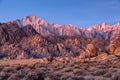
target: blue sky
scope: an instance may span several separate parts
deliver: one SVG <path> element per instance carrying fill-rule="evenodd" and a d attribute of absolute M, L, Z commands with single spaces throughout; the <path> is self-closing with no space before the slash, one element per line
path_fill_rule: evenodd
<path fill-rule="evenodd" d="M 32 15 L 36 15 L 36 16 L 44 19 L 48 22 L 50 23 L 67 24 L 71 24 L 77 27 L 82 27 L 89 26 L 95 24 L 101 24 L 102 22 L 106 22 L 110 25 L 114 24 L 120 21 L 120 0 L 0 0 L 0 22 L 6 22 L 10 20 L 13 20 L 24 17 L 25 16 Z"/>

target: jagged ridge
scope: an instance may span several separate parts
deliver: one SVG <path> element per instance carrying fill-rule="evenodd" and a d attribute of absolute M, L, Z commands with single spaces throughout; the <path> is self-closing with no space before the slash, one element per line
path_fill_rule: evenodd
<path fill-rule="evenodd" d="M 37 18 L 37 17 L 33 15 L 34 16 L 29 16 L 25 17 L 22 19 L 18 19 L 14 21 L 12 21 L 16 23 L 20 26 L 18 27 L 23 27 L 27 25 L 31 25 L 35 30 L 43 36 L 66 36 L 64 35 L 71 36 L 81 36 L 94 38 L 105 39 L 113 39 L 115 36 L 120 34 L 120 22 L 117 23 L 117 24 L 110 26 L 105 23 L 101 24 L 102 25 L 97 24 L 89 27 L 87 28 L 77 28 L 72 25 L 68 24 L 63 25 L 55 24 L 51 24 L 40 18 Z"/>
<path fill-rule="evenodd" d="M 41 19 L 39 19 L 34 16 L 30 16 L 26 17 L 21 20 L 11 21 L 7 23 L 4 23 L 0 24 L 0 57 L 1 59 L 6 58 L 14 59 L 18 58 L 41 58 L 48 57 L 46 58 L 61 57 L 74 57 L 79 56 L 86 55 L 86 57 L 93 57 L 98 55 L 102 53 L 109 54 L 116 54 L 114 55 L 120 56 L 120 53 L 119 49 L 120 45 L 120 36 L 114 35 L 113 36 L 112 33 L 116 33 L 115 34 L 119 33 L 119 23 L 115 25 L 112 27 L 107 26 L 105 23 L 101 25 L 97 25 L 87 28 L 76 28 L 71 25 L 63 25 L 63 26 L 56 24 L 50 24 Z M 111 34 L 112 36 L 109 38 L 114 37 L 113 39 L 109 40 L 103 40 L 107 38 L 103 38 L 103 34 L 108 37 L 109 36 L 105 34 L 109 34 L 109 31 Z M 98 36 L 102 35 L 102 38 Z M 23 21 L 23 24 L 19 24 L 22 23 Z M 35 26 L 38 25 L 40 26 Z"/>

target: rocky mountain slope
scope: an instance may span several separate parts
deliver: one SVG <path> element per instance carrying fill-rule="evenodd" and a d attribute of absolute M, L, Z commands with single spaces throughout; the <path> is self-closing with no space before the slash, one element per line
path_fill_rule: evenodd
<path fill-rule="evenodd" d="M 54 24 L 51 24 L 40 18 L 38 18 L 35 16 L 29 16 L 25 17 L 21 19 L 19 19 L 12 21 L 10 21 L 19 25 L 19 27 L 23 27 L 27 25 L 29 25 L 33 26 L 34 29 L 43 36 L 51 36 L 49 35 L 56 36 L 81 36 L 93 38 L 106 39 L 113 39 L 116 35 L 120 35 L 120 22 L 117 23 L 117 24 L 110 26 L 105 23 L 101 24 L 102 25 L 98 24 L 94 25 L 87 28 L 79 28 L 72 26 L 74 25 L 68 24 L 62 25 L 56 24 L 52 23 Z"/>
<path fill-rule="evenodd" d="M 100 54 L 112 54 L 118 56 L 120 56 L 120 48 L 119 50 L 120 44 L 120 38 L 119 34 L 120 30 L 120 23 L 118 23 L 112 26 L 111 27 L 104 23 L 101 25 L 95 25 L 91 27 L 87 28 L 75 28 L 74 26 L 70 25 L 61 25 L 63 26 L 56 24 L 50 24 L 45 21 L 34 16 L 27 16 L 20 20 L 11 21 L 7 23 L 1 23 L 0 26 L 0 59 L 10 59 L 37 58 L 47 58 L 51 61 L 54 57 L 76 57 L 80 56 L 81 58 L 98 56 Z"/>

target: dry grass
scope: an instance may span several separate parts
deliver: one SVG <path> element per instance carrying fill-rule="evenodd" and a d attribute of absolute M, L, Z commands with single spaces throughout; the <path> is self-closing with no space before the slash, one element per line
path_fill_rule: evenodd
<path fill-rule="evenodd" d="M 27 65 L 25 64 L 29 65 L 32 65 L 38 63 L 40 63 L 40 59 L 23 59 L 19 60 L 0 60 L 0 65 L 4 66 L 5 65 Z"/>
<path fill-rule="evenodd" d="M 44 61 L 46 62 L 45 60 L 43 61 L 40 59 L 32 59 L 14 60 L 0 60 L 0 80 L 118 80 L 120 79 L 119 74 L 120 76 L 120 59 L 116 59 L 114 60 L 110 58 L 105 60 L 101 62 L 96 63 L 94 60 L 87 62 L 84 63 L 80 61 L 76 61 L 78 62 L 73 61 L 68 63 L 58 62 L 57 61 L 55 62 L 47 63 L 43 64 Z M 114 63 L 114 67 L 113 65 L 112 63 Z M 107 60 L 108 60 L 110 61 L 108 62 Z"/>

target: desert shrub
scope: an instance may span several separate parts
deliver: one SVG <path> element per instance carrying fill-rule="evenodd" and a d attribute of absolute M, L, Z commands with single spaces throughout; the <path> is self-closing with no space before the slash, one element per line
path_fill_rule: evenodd
<path fill-rule="evenodd" d="M 83 77 L 73 77 L 72 80 L 85 80 L 85 78 Z"/>
<path fill-rule="evenodd" d="M 25 77 L 26 73 L 27 75 L 26 71 L 21 69 L 22 70 L 17 71 L 17 74 L 19 78 L 21 78 Z"/>
<path fill-rule="evenodd" d="M 96 70 L 93 74 L 96 76 L 104 75 L 107 71 L 105 70 Z"/>
<path fill-rule="evenodd" d="M 80 67 L 80 65 L 76 64 L 75 63 L 73 67 L 76 69 L 79 69 Z"/>
<path fill-rule="evenodd" d="M 69 80 L 70 79 L 71 80 L 72 78 L 71 76 L 68 76 L 68 75 L 63 75 L 63 76 L 61 76 L 60 80 Z M 70 78 L 71 78 L 71 79 Z"/>
<path fill-rule="evenodd" d="M 109 72 L 105 74 L 102 76 L 110 78 L 111 77 L 111 73 Z"/>
<path fill-rule="evenodd" d="M 27 74 L 26 79 L 27 80 L 44 80 L 45 76 L 45 74 L 43 73 L 38 73 L 35 72 Z"/>
<path fill-rule="evenodd" d="M 14 67 L 4 67 L 3 71 L 6 72 L 11 73 L 15 72 L 15 71 Z"/>
<path fill-rule="evenodd" d="M 26 80 L 38 80 L 38 76 L 36 75 L 31 75 L 27 76 Z M 42 78 L 41 80 L 43 80 Z"/>
<path fill-rule="evenodd" d="M 49 77 L 45 77 L 44 80 L 53 80 Z"/>
<path fill-rule="evenodd" d="M 9 78 L 8 76 L 8 80 L 19 80 L 19 78 L 17 74 L 15 73 L 13 74 L 11 74 Z"/>
<path fill-rule="evenodd" d="M 83 71 L 80 69 L 75 69 L 74 68 L 73 73 L 75 76 L 79 76 L 83 74 Z"/>
<path fill-rule="evenodd" d="M 3 69 L 2 65 L 1 67 L 0 65 L 0 71 L 4 70 Z"/>
<path fill-rule="evenodd" d="M 23 68 L 23 67 L 19 65 L 15 65 L 14 67 L 17 71 Z"/>
<path fill-rule="evenodd" d="M 72 72 L 73 70 L 73 68 L 68 66 L 64 68 L 63 68 L 62 72 Z"/>
<path fill-rule="evenodd" d="M 113 73 L 111 79 L 112 80 L 120 80 L 120 72 L 115 72 L 117 73 Z"/>
<path fill-rule="evenodd" d="M 7 79 L 10 75 L 10 74 L 3 71 L 1 71 L 0 74 L 0 80 L 7 80 Z"/>

